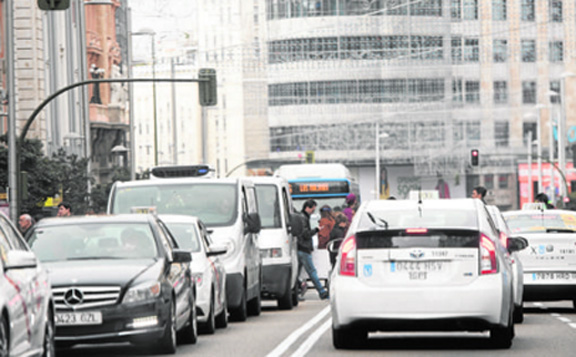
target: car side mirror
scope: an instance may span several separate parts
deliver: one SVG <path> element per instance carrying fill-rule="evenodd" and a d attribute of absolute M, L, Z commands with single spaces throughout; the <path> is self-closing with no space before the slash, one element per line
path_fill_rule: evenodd
<path fill-rule="evenodd" d="M 38 266 L 38 261 L 34 253 L 30 251 L 22 250 L 11 250 L 7 252 L 4 266 L 6 270 L 24 269 L 29 268 L 34 268 Z"/>
<path fill-rule="evenodd" d="M 509 237 L 508 240 L 508 248 L 507 248 L 510 253 L 520 251 L 528 247 L 530 245 L 529 244 L 526 238 L 518 236 L 519 237 Z"/>
<path fill-rule="evenodd" d="M 207 252 L 207 256 L 216 256 L 225 254 L 228 250 L 227 246 L 223 245 L 218 245 L 214 244 L 209 247 Z"/>
<path fill-rule="evenodd" d="M 326 249 L 331 253 L 337 253 L 339 248 L 341 244 L 344 239 L 343 238 L 340 238 L 332 240 L 327 244 Z"/>
<path fill-rule="evenodd" d="M 175 249 L 172 252 L 172 259 L 174 263 L 188 263 L 192 261 L 192 254 L 189 250 Z"/>
<path fill-rule="evenodd" d="M 245 223 L 244 228 L 244 232 L 247 233 L 259 233 L 261 229 L 261 224 L 260 217 L 258 213 L 249 213 L 245 215 L 244 220 Z"/>

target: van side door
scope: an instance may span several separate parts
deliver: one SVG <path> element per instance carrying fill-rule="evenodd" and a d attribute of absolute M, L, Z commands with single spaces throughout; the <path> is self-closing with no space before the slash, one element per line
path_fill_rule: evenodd
<path fill-rule="evenodd" d="M 244 238 L 248 240 L 248 249 L 246 262 L 248 271 L 248 275 L 247 279 L 248 285 L 248 290 L 258 289 L 258 294 L 260 293 L 259 289 L 260 281 L 261 259 L 258 239 L 260 234 L 256 233 L 244 233 L 248 235 Z M 255 186 L 243 186 L 245 210 L 248 214 L 258 214 Z"/>

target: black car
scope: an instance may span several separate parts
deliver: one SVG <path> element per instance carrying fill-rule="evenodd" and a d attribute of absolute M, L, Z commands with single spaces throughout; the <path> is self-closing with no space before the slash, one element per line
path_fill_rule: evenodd
<path fill-rule="evenodd" d="M 156 216 L 147 214 L 127 214 L 114 216 L 94 216 L 51 218 L 39 221 L 30 236 L 29 245 L 49 271 L 56 308 L 56 343 L 65 347 L 80 343 L 118 342 L 128 341 L 135 344 L 149 344 L 158 348 L 163 353 L 172 353 L 176 351 L 177 336 L 187 343 L 195 343 L 197 338 L 197 328 L 194 285 L 188 268 L 191 260 L 191 253 L 180 249 L 168 229 Z"/>

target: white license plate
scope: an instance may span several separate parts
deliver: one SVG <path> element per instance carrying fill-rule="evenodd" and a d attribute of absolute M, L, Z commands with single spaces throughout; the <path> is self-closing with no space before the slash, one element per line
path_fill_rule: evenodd
<path fill-rule="evenodd" d="M 391 262 L 391 272 L 431 272 L 442 271 L 444 268 L 444 262 L 440 261 L 423 261 L 419 262 L 413 261 L 399 261 L 397 262 Z"/>
<path fill-rule="evenodd" d="M 87 311 L 85 312 L 77 312 L 57 313 L 55 317 L 55 321 L 57 326 L 76 325 L 97 325 L 102 324 L 102 315 L 100 311 Z"/>
<path fill-rule="evenodd" d="M 537 273 L 532 273 L 532 280 L 534 281 L 551 280 L 576 280 L 576 273 L 572 272 L 541 272 Z"/>

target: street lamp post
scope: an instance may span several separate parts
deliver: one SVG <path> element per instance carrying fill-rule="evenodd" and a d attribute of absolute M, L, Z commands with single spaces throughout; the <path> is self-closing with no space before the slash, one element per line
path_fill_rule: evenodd
<path fill-rule="evenodd" d="M 389 133 L 380 133 L 380 127 L 378 121 L 375 125 L 375 172 L 375 197 L 378 201 L 380 194 L 380 188 L 381 184 L 380 179 L 380 138 L 385 138 L 389 137 Z"/>
<path fill-rule="evenodd" d="M 558 158 L 560 170 L 564 173 L 566 172 L 566 159 L 565 155 L 566 147 L 566 117 L 567 113 L 566 102 L 567 99 L 566 94 L 566 78 L 571 77 L 575 77 L 576 74 L 571 72 L 565 72 L 561 74 L 560 89 L 560 93 L 562 114 L 559 120 L 558 127 Z M 562 207 L 564 204 L 564 200 L 567 194 L 566 190 L 565 185 L 560 185 L 560 194 L 562 202 Z"/>
<path fill-rule="evenodd" d="M 158 141 L 157 122 L 156 85 L 155 81 L 152 82 L 153 98 L 153 118 L 154 140 L 154 165 L 157 166 L 158 164 Z M 131 33 L 132 36 L 142 35 L 146 35 L 150 36 L 151 40 L 152 64 L 152 79 L 156 79 L 156 68 L 155 37 L 156 33 L 151 29 L 141 29 L 140 31 Z"/>
<path fill-rule="evenodd" d="M 532 202 L 533 200 L 533 194 L 532 173 L 532 148 L 533 138 L 533 134 L 531 131 L 526 134 L 527 146 L 528 175 L 528 202 Z"/>

